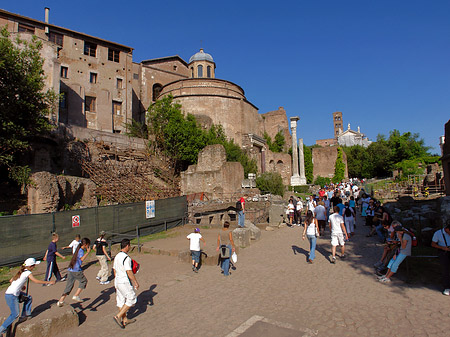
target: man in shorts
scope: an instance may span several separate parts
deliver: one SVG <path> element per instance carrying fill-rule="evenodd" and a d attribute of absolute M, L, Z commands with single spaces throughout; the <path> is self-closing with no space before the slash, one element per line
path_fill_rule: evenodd
<path fill-rule="evenodd" d="M 338 205 L 333 207 L 334 212 L 329 218 L 329 224 L 331 232 L 331 236 L 332 254 L 331 263 L 335 264 L 336 260 L 336 248 L 338 245 L 341 246 L 341 258 L 345 258 L 345 240 L 348 240 L 348 235 L 345 226 L 343 217 L 339 213 L 339 209 Z"/>
<path fill-rule="evenodd" d="M 199 228 L 195 228 L 194 233 L 190 233 L 187 237 L 188 240 L 190 240 L 190 249 L 192 260 L 192 269 L 196 274 L 198 271 L 198 267 L 200 260 L 201 250 L 200 243 L 200 239 L 206 246 L 206 243 L 204 239 L 200 233 L 200 229 Z"/>
<path fill-rule="evenodd" d="M 114 321 L 123 329 L 129 324 L 135 322 L 135 319 L 131 320 L 126 317 L 128 311 L 137 301 L 135 290 L 139 289 L 139 285 L 132 269 L 132 260 L 128 253 L 130 249 L 130 239 L 123 239 L 121 242 L 121 251 L 116 256 L 114 260 L 114 265 L 113 267 L 115 279 L 116 299 L 117 305 L 120 309 L 118 315 L 113 317 Z"/>

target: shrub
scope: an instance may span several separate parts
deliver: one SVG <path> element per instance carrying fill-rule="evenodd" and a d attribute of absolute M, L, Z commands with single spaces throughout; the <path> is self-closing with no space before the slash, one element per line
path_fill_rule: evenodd
<path fill-rule="evenodd" d="M 315 179 L 314 184 L 317 185 L 321 185 L 319 186 L 324 187 L 325 185 L 329 185 L 331 183 L 331 179 L 329 178 L 319 176 Z"/>
<path fill-rule="evenodd" d="M 285 186 L 283 185 L 282 178 L 280 174 L 275 172 L 266 172 L 259 176 L 256 180 L 256 187 L 263 193 L 269 193 L 282 196 L 284 194 Z"/>

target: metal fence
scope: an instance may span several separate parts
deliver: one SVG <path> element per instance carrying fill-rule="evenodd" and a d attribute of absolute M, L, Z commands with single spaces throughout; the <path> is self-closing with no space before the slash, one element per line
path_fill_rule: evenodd
<path fill-rule="evenodd" d="M 8 216 L 0 217 L 0 236 L 1 240 L 0 251 L 0 266 L 11 265 L 22 262 L 28 257 L 42 258 L 51 240 L 51 233 L 55 232 L 59 234 L 58 248 L 66 246 L 73 240 L 76 234 L 90 238 L 92 243 L 98 236 L 100 231 L 105 231 L 109 233 L 128 234 L 132 237 L 136 237 L 136 230 L 141 236 L 160 232 L 184 224 L 187 213 L 187 201 L 185 196 L 155 200 L 155 217 L 146 219 L 146 202 L 106 206 L 43 214 Z M 72 227 L 72 216 L 79 216 L 80 227 Z"/>

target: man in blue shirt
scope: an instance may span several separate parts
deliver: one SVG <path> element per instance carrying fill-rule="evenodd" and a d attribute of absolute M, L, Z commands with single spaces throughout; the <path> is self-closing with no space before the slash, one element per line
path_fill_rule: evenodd
<path fill-rule="evenodd" d="M 442 278 L 444 289 L 443 294 L 450 297 L 450 220 L 447 220 L 446 227 L 442 229 L 435 232 L 432 239 L 432 247 L 437 248 L 442 270 Z"/>

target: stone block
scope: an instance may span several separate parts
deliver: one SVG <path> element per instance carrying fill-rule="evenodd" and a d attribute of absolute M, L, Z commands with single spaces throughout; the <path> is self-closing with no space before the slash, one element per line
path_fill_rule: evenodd
<path fill-rule="evenodd" d="M 272 202 L 272 203 L 269 209 L 269 223 L 273 225 L 277 225 L 281 222 L 282 222 L 285 211 L 285 204 L 282 200 L 281 202 Z"/>
<path fill-rule="evenodd" d="M 235 244 L 235 246 L 244 248 L 250 246 L 251 234 L 251 232 L 249 228 L 237 228 L 233 230 L 233 240 Z"/>
<path fill-rule="evenodd" d="M 201 261 L 201 265 L 205 265 L 216 266 L 218 262 L 219 257 L 219 253 L 215 251 L 214 252 L 202 251 L 200 261 Z M 179 252 L 178 257 L 179 261 L 180 261 L 192 264 L 192 260 L 190 251 L 181 251 L 183 252 Z"/>
<path fill-rule="evenodd" d="M 56 305 L 50 308 L 45 314 L 45 317 L 51 317 L 49 318 L 43 318 L 39 315 L 22 323 L 14 323 L 11 327 L 15 332 L 14 337 L 49 337 L 58 335 L 62 332 L 71 328 L 78 327 L 79 323 L 79 318 L 77 313 L 73 307 L 69 305 L 59 309 Z M 4 322 L 4 319 L 0 320 Z"/>
<path fill-rule="evenodd" d="M 261 237 L 261 230 L 250 221 L 249 220 L 245 220 L 245 228 L 248 228 L 250 231 L 250 236 L 251 240 L 259 240 Z"/>

